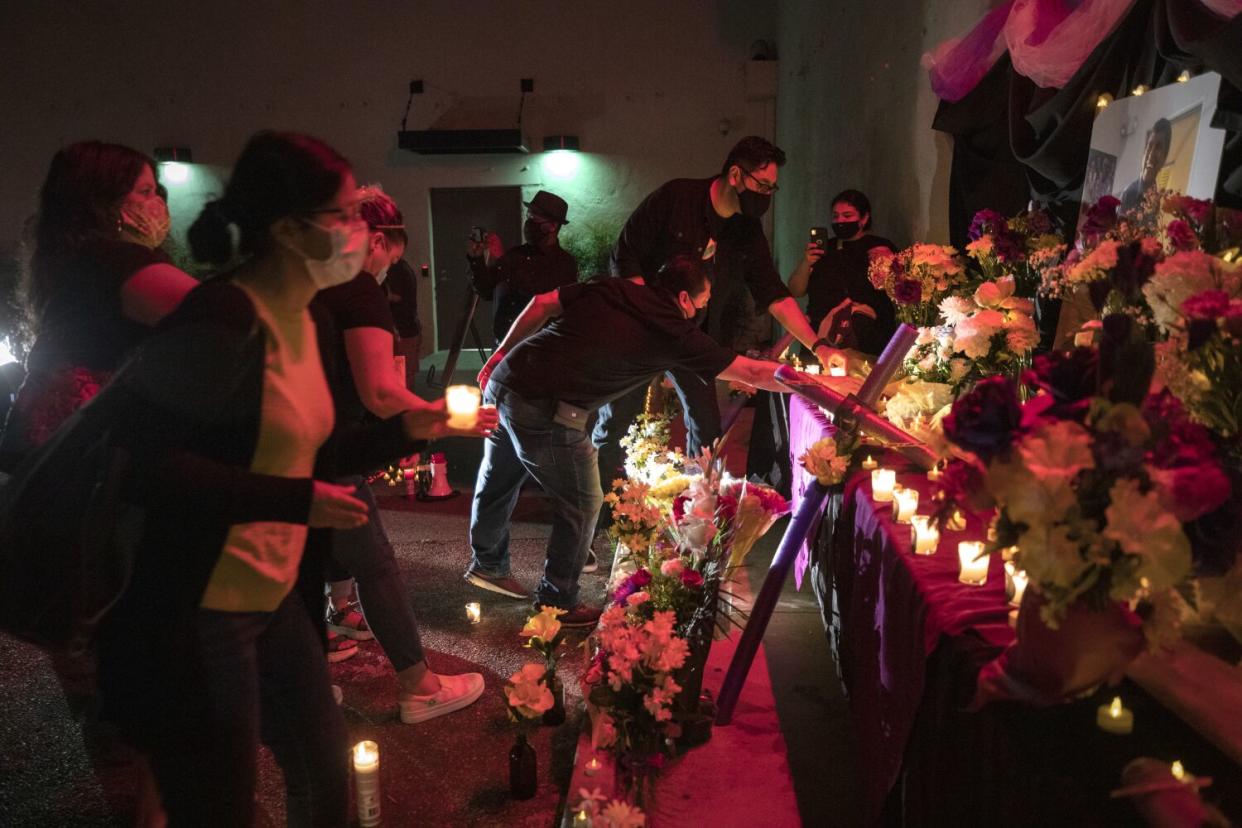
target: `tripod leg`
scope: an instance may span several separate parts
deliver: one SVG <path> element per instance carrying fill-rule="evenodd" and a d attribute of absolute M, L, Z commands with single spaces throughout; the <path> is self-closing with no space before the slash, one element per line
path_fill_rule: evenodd
<path fill-rule="evenodd" d="M 454 329 L 453 344 L 445 363 L 441 378 L 440 387 L 446 387 L 452 383 L 453 374 L 468 332 L 473 326 L 473 319 L 479 300 L 479 296 L 474 290 L 470 290 L 463 313 Z"/>

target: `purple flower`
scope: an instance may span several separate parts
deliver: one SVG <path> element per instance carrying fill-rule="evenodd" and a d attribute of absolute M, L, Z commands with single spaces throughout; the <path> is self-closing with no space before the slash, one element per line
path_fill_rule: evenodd
<path fill-rule="evenodd" d="M 922 299 L 922 289 L 920 284 L 917 280 L 907 279 L 901 279 L 896 282 L 893 289 L 893 299 L 900 304 L 907 305 L 911 305 L 919 303 Z"/>
<path fill-rule="evenodd" d="M 1008 449 L 1017 437 L 1022 421 L 1022 412 L 1015 385 L 1009 378 L 994 375 L 977 383 L 973 390 L 958 399 L 944 420 L 944 433 L 955 444 L 976 454 L 985 462 Z"/>
<path fill-rule="evenodd" d="M 652 580 L 652 576 L 649 570 L 645 568 L 639 568 L 629 578 L 637 588 L 643 588 L 649 585 Z"/>
<path fill-rule="evenodd" d="M 641 568 L 620 583 L 613 593 L 612 599 L 615 604 L 624 604 L 628 597 L 644 588 L 651 583 L 652 577 L 650 572 L 646 568 Z"/>
<path fill-rule="evenodd" d="M 973 218 L 968 233 L 969 239 L 974 242 L 985 235 L 994 234 L 1004 234 L 1008 229 L 1008 224 L 1006 218 L 997 212 L 989 209 L 985 209 L 977 212 Z"/>

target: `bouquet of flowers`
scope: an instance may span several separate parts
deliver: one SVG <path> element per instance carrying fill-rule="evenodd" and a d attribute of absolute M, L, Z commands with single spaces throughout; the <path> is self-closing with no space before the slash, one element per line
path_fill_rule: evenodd
<path fill-rule="evenodd" d="M 811 445 L 799 458 L 800 465 L 815 478 L 820 485 L 827 486 L 840 484 L 849 468 L 853 448 L 857 441 L 854 437 L 841 437 L 835 436 L 824 438 Z"/>
<path fill-rule="evenodd" d="M 669 450 L 670 432 L 670 418 L 664 414 L 651 414 L 643 413 L 637 418 L 620 442 L 625 451 L 625 472 L 628 480 L 647 484 L 654 487 L 669 478 L 678 475 L 684 468 L 685 458 L 680 449 Z"/>
<path fill-rule="evenodd" d="M 1033 301 L 1015 296 L 1016 281 L 1011 275 L 992 281 L 984 281 L 969 295 L 950 295 L 940 302 L 941 326 L 921 328 L 914 348 L 906 360 L 907 375 L 915 380 L 949 385 L 955 394 L 982 378 L 999 374 L 1017 378 L 1027 361 L 1031 350 L 1038 342 L 1039 336 L 1033 317 Z"/>
<path fill-rule="evenodd" d="M 659 503 L 650 498 L 651 487 L 647 483 L 633 482 L 620 479 L 613 481 L 613 490 L 603 500 L 611 506 L 613 522 L 607 530 L 609 537 L 629 550 L 647 550 L 665 531 L 666 519 Z"/>
<path fill-rule="evenodd" d="M 768 531 L 778 518 L 789 513 L 789 503 L 777 491 L 766 485 L 743 480 L 727 479 L 721 488 L 717 511 L 717 522 L 721 530 L 718 535 L 728 553 L 728 564 L 730 568 L 740 566 L 756 542 Z"/>
<path fill-rule="evenodd" d="M 1043 599 L 1042 618 L 1053 629 L 1076 602 L 1097 611 L 1115 603 L 1137 608 L 1153 638 L 1176 619 L 1176 588 L 1184 584 L 1201 556 L 1221 552 L 1193 542 L 1187 526 L 1220 508 L 1230 497 L 1230 483 L 1217 461 L 1215 449 L 1205 429 L 1190 422 L 1173 396 L 1164 394 L 1144 398 L 1146 383 L 1109 383 L 1111 396 L 1096 396 L 1097 355 L 1089 349 L 1039 356 L 1028 380 L 1044 392 L 1022 405 L 1011 378 L 987 378 L 959 400 L 945 422 L 946 437 L 975 456 L 975 478 L 999 509 L 994 551 L 1015 546 L 1014 559 Z M 1127 399 L 1124 393 L 1137 386 L 1143 390 Z"/>
<path fill-rule="evenodd" d="M 554 696 L 547 680 L 547 669 L 544 664 L 528 663 L 511 676 L 504 689 L 508 704 L 508 713 L 511 720 L 519 723 L 540 718 L 554 706 Z"/>
<path fill-rule="evenodd" d="M 966 269 L 953 247 L 929 244 L 916 244 L 895 254 L 883 247 L 872 248 L 868 276 L 873 286 L 883 291 L 893 300 L 898 320 L 918 326 L 926 326 L 935 324 L 939 302 L 955 288 L 965 283 L 967 279 Z"/>
<path fill-rule="evenodd" d="M 966 253 L 981 273 L 983 280 L 992 281 L 1008 276 L 1016 279 L 1018 296 L 1033 297 L 1040 284 L 1042 274 L 1059 262 L 1065 251 L 1065 246 L 1054 232 L 1051 218 L 1042 210 L 1032 210 L 1009 219 L 991 210 L 982 210 L 975 215 L 968 233 L 970 241 L 966 248 Z"/>

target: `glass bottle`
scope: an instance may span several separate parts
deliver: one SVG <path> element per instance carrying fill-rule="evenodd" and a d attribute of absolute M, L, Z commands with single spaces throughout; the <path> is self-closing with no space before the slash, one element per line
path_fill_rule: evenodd
<path fill-rule="evenodd" d="M 537 758 L 534 748 L 530 745 L 524 732 L 520 732 L 509 754 L 510 785 L 511 797 L 517 800 L 526 800 L 534 797 L 537 790 Z"/>

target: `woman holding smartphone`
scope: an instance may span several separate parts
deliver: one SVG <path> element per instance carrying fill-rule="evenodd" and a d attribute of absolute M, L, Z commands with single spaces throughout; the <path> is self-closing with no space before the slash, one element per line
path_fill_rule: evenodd
<path fill-rule="evenodd" d="M 872 285 L 867 276 L 871 250 L 878 247 L 894 250 L 895 246 L 887 239 L 871 234 L 871 206 L 867 196 L 856 190 L 845 190 L 832 200 L 832 238 L 826 238 L 825 228 L 814 228 L 802 259 L 789 278 L 789 289 L 795 297 L 809 296 L 807 317 L 822 337 L 839 340 L 841 347 L 850 347 L 869 354 L 880 354 L 897 327 L 893 306 L 886 294 Z"/>

